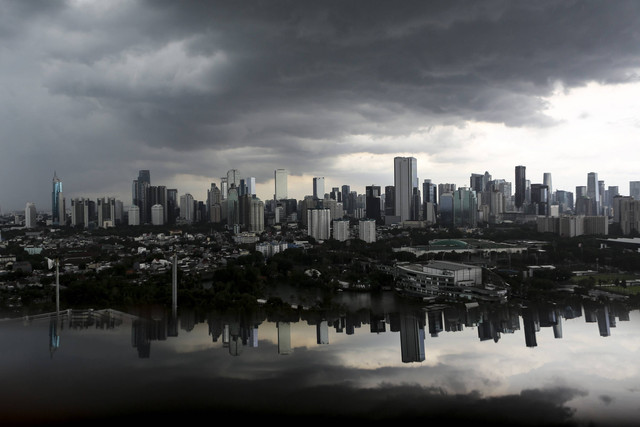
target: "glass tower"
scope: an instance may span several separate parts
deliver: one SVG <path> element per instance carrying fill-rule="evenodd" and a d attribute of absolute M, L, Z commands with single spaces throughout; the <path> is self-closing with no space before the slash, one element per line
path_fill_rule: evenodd
<path fill-rule="evenodd" d="M 62 197 L 63 191 L 62 186 L 62 182 L 54 171 L 54 175 L 52 185 L 53 189 L 52 194 L 52 223 L 55 225 L 59 225 L 64 222 L 64 218 L 62 216 L 64 213 L 62 202 Z"/>

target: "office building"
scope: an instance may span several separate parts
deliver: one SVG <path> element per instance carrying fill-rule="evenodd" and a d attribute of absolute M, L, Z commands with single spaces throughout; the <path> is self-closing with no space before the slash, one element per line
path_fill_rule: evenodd
<path fill-rule="evenodd" d="M 526 167 L 521 165 L 515 167 L 515 205 L 516 209 L 521 210 L 526 200 L 526 187 L 527 189 L 526 181 Z"/>
<path fill-rule="evenodd" d="M 37 214 L 36 208 L 34 203 L 29 202 L 26 204 L 25 211 L 25 228 L 36 228 Z"/>
<path fill-rule="evenodd" d="M 329 209 L 319 208 L 314 208 L 312 209 L 307 209 L 307 231 L 309 236 L 317 240 L 325 240 L 330 238 L 331 220 L 331 213 Z"/>
<path fill-rule="evenodd" d="M 552 185 L 552 178 L 551 173 L 547 172 L 546 171 L 543 175 L 543 182 L 542 184 L 547 186 L 549 199 L 549 204 L 556 204 L 555 200 Z"/>
<path fill-rule="evenodd" d="M 316 200 L 323 199 L 324 197 L 325 185 L 325 181 L 324 177 L 314 177 L 313 180 L 313 198 Z"/>
<path fill-rule="evenodd" d="M 371 185 L 366 187 L 365 191 L 366 199 L 366 205 L 365 207 L 366 217 L 373 220 L 380 221 L 382 217 L 381 212 L 381 186 Z"/>
<path fill-rule="evenodd" d="M 257 198 L 252 196 L 250 203 L 250 213 L 249 218 L 248 231 L 256 233 L 264 233 L 264 202 Z"/>
<path fill-rule="evenodd" d="M 385 186 L 384 210 L 385 217 L 390 217 L 395 215 L 395 186 Z"/>
<path fill-rule="evenodd" d="M 164 219 L 164 207 L 159 204 L 155 204 L 157 205 L 153 205 L 151 209 L 151 213 L 152 225 L 163 225 L 165 220 Z"/>
<path fill-rule="evenodd" d="M 333 239 L 340 241 L 345 241 L 349 239 L 350 235 L 349 220 L 343 219 L 333 220 Z"/>
<path fill-rule="evenodd" d="M 274 200 L 283 200 L 288 198 L 288 170 L 284 169 L 276 169 L 274 172 L 274 179 L 275 187 Z"/>
<path fill-rule="evenodd" d="M 368 243 L 372 243 L 376 241 L 376 221 L 372 219 L 361 219 L 359 222 L 359 239 L 364 241 Z"/>
<path fill-rule="evenodd" d="M 140 210 L 138 206 L 134 205 L 129 206 L 128 215 L 128 224 L 136 226 L 136 225 L 140 225 L 140 213 L 139 215 Z"/>
<path fill-rule="evenodd" d="M 195 212 L 194 199 L 190 192 L 180 196 L 180 218 L 184 220 L 189 223 L 194 222 L 195 216 Z"/>
<path fill-rule="evenodd" d="M 226 181 L 227 185 L 228 189 L 229 189 L 234 186 L 237 188 L 240 188 L 240 182 L 241 178 L 239 170 L 235 169 L 231 169 L 227 171 Z"/>
<path fill-rule="evenodd" d="M 453 194 L 453 225 L 456 227 L 465 227 L 474 228 L 477 226 L 478 218 L 478 209 L 476 193 L 471 189 L 462 187 L 456 190 Z"/>
<path fill-rule="evenodd" d="M 139 208 L 140 223 L 144 224 L 150 222 L 150 211 L 151 205 L 149 201 L 150 196 L 149 192 L 150 182 L 150 170 L 140 170 L 138 178 L 132 182 L 132 204 Z"/>
<path fill-rule="evenodd" d="M 600 194 L 598 180 L 598 174 L 594 172 L 589 172 L 587 178 L 587 197 L 594 201 L 596 205 L 596 215 L 600 215 Z"/>
<path fill-rule="evenodd" d="M 52 184 L 53 189 L 52 192 L 52 225 L 65 225 L 65 201 L 63 195 L 63 187 L 62 182 L 55 171 Z"/>
<path fill-rule="evenodd" d="M 629 185 L 630 191 L 629 195 L 632 197 L 636 200 L 640 200 L 640 181 L 630 181 Z"/>
<path fill-rule="evenodd" d="M 116 200 L 113 198 L 97 198 L 97 227 L 103 228 L 112 227 L 116 225 Z"/>
<path fill-rule="evenodd" d="M 400 221 L 407 221 L 420 219 L 415 216 L 415 199 L 418 187 L 417 166 L 417 160 L 412 157 L 395 157 L 394 162 L 395 216 L 398 216 Z"/>

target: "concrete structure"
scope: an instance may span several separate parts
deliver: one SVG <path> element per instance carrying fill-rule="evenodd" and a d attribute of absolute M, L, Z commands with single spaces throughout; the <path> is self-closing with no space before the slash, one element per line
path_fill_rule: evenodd
<path fill-rule="evenodd" d="M 347 241 L 350 237 L 350 229 L 348 220 L 341 219 L 339 220 L 333 220 L 333 239 L 340 241 Z"/>
<path fill-rule="evenodd" d="M 151 211 L 151 216 L 152 224 L 155 225 L 162 225 L 165 223 L 164 212 L 164 208 L 161 204 L 157 204 L 152 206 Z"/>
<path fill-rule="evenodd" d="M 37 213 L 35 204 L 31 202 L 26 203 L 25 212 L 25 228 L 36 228 Z"/>
<path fill-rule="evenodd" d="M 395 216 L 399 216 L 401 221 L 417 220 L 416 214 L 415 198 L 418 188 L 417 165 L 417 160 L 412 157 L 394 157 L 394 186 L 395 208 Z"/>
<path fill-rule="evenodd" d="M 324 177 L 314 177 L 313 180 L 313 198 L 316 200 L 322 199 L 324 198 L 325 186 L 325 181 Z"/>
<path fill-rule="evenodd" d="M 276 169 L 274 172 L 274 182 L 275 188 L 274 199 L 279 200 L 288 199 L 288 171 L 285 169 Z"/>
<path fill-rule="evenodd" d="M 330 238 L 331 224 L 331 213 L 329 209 L 319 208 L 307 209 L 307 234 L 317 240 L 325 240 Z"/>
<path fill-rule="evenodd" d="M 129 207 L 128 214 L 128 224 L 131 225 L 140 225 L 140 210 L 138 206 L 134 205 L 133 205 Z"/>
<path fill-rule="evenodd" d="M 372 243 L 376 241 L 376 221 L 372 219 L 364 219 L 359 221 L 359 239 L 364 241 L 368 243 Z"/>

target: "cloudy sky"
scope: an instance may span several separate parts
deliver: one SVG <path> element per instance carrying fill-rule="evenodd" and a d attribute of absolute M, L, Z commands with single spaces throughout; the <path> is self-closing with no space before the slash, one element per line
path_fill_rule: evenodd
<path fill-rule="evenodd" d="M 259 197 L 265 199 L 273 196 L 273 170 L 280 167 L 290 169 L 290 196 L 299 198 L 312 193 L 312 176 L 324 176 L 327 189 L 345 184 L 362 193 L 366 184 L 393 185 L 393 156 L 417 157 L 419 179 L 468 186 L 470 173 L 490 172 L 493 177 L 513 181 L 515 165 L 525 165 L 530 182 L 541 182 L 544 171 L 552 173 L 554 189 L 575 190 L 575 185 L 586 185 L 587 172 L 598 172 L 600 179 L 628 194 L 630 180 L 640 180 L 638 169 L 640 110 L 640 2 L 632 1 L 312 1 L 254 1 L 4 0 L 0 2 L 0 174 L 0 208 L 4 213 L 34 201 L 38 209 L 49 210 L 53 172 L 63 179 L 66 197 L 117 197 L 129 204 L 132 184 L 140 169 L 150 169 L 152 185 L 166 185 L 203 201 L 208 187 L 233 167 L 244 176 L 256 176 Z"/>

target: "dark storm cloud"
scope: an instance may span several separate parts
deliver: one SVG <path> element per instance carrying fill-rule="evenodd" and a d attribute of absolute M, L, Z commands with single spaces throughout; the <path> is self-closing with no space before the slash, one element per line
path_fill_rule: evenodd
<path fill-rule="evenodd" d="M 477 5 L 473 2 L 403 2 L 392 8 L 386 2 L 152 2 L 130 5 L 130 13 L 115 13 L 103 24 L 96 16 L 94 23 L 111 39 L 108 29 L 122 18 L 130 29 L 129 38 L 115 36 L 101 58 L 95 58 L 96 52 L 78 52 L 77 57 L 62 59 L 46 83 L 51 92 L 100 100 L 135 131 L 138 139 L 154 146 L 169 145 L 189 149 L 205 146 L 230 147 L 239 145 L 272 146 L 280 141 L 290 150 L 298 139 L 337 140 L 354 132 L 377 133 L 374 125 L 385 119 L 357 114 L 359 105 L 391 106 L 423 115 L 426 123 L 478 120 L 518 125 L 548 124 L 540 97 L 548 94 L 557 80 L 572 88 L 590 81 L 617 82 L 636 77 L 630 73 L 638 64 L 638 4 L 621 2 L 491 2 Z M 134 71 L 136 60 L 152 62 L 172 42 L 182 43 L 186 68 L 204 60 L 202 72 L 180 82 L 180 64 L 168 63 L 166 74 L 142 67 Z M 173 52 L 166 50 L 168 62 Z"/>
<path fill-rule="evenodd" d="M 18 144 L 7 149 L 7 156 L 32 161 L 41 175 L 31 184 L 31 189 L 49 180 L 55 168 L 65 177 L 106 192 L 83 164 L 135 176 L 137 168 L 152 169 L 157 178 L 168 178 L 174 170 L 166 164 L 145 164 L 145 148 L 173 150 L 189 164 L 185 153 L 194 152 L 193 163 L 204 162 L 201 150 L 216 149 L 206 169 L 189 167 L 185 173 L 207 176 L 223 175 L 230 161 L 238 168 L 256 176 L 267 176 L 276 167 L 288 167 L 295 175 L 327 169 L 336 156 L 355 151 L 396 152 L 395 145 L 351 146 L 350 139 L 356 135 L 378 138 L 409 135 L 417 129 L 443 124 L 460 126 L 469 121 L 485 121 L 515 126 L 550 126 L 555 123 L 544 114 L 544 96 L 549 95 L 559 81 L 567 89 L 591 82 L 616 83 L 637 79 L 640 48 L 638 2 L 541 1 L 531 2 L 491 1 L 379 2 L 223 1 L 3 2 L 0 35 L 3 39 L 0 85 L 6 104 L 1 116 L 2 140 Z M 268 158 L 280 159 L 280 164 L 244 164 L 242 157 L 220 161 L 223 151 L 246 147 Z M 436 155 L 448 148 L 441 140 L 426 141 L 424 149 Z M 1 166 L 13 174 L 17 170 L 3 161 Z M 36 150 L 45 160 L 33 159 Z M 22 187 L 20 194 L 34 192 Z"/>

